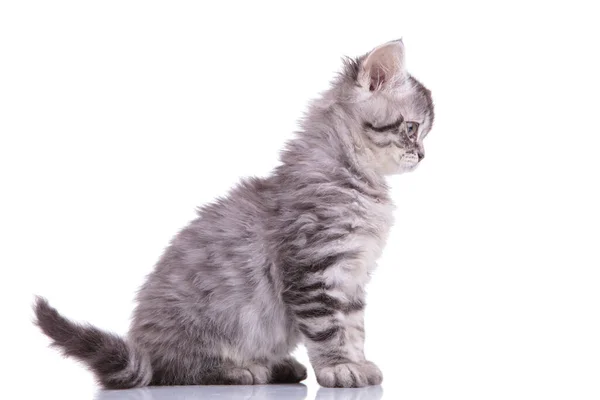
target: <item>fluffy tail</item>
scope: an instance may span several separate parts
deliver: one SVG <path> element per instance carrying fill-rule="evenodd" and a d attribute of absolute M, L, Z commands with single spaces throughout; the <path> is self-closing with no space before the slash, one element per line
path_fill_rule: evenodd
<path fill-rule="evenodd" d="M 52 308 L 44 298 L 37 297 L 34 306 L 36 318 L 35 322 L 47 336 L 52 339 L 52 345 L 60 349 L 66 356 L 70 356 L 84 363 L 95 375 L 100 384 L 107 389 L 124 389 L 145 386 L 149 384 L 152 376 L 152 371 L 148 356 L 132 345 L 116 335 L 102 331 L 90 325 L 82 325 L 74 323 L 60 315 L 56 309 Z"/>

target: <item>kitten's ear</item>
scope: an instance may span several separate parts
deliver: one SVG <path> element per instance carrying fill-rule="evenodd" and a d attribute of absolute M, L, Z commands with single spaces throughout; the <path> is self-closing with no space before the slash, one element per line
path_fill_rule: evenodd
<path fill-rule="evenodd" d="M 376 48 L 369 53 L 361 64 L 358 80 L 360 85 L 373 91 L 400 86 L 405 80 L 407 76 L 405 66 L 404 45 L 401 39 L 395 41 L 389 42 Z"/>

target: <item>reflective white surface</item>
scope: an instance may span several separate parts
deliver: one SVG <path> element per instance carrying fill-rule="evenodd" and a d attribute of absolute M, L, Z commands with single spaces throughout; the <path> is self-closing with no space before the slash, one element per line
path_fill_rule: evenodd
<path fill-rule="evenodd" d="M 235 400 L 307 400 L 307 387 L 301 383 L 296 385 L 268 385 L 246 386 L 184 386 L 162 387 L 147 387 L 138 389 L 122 390 L 104 390 L 97 393 L 95 400 L 179 400 L 212 399 Z M 383 390 L 380 385 L 356 389 L 319 388 L 316 395 L 315 400 L 380 400 L 383 395 Z"/>

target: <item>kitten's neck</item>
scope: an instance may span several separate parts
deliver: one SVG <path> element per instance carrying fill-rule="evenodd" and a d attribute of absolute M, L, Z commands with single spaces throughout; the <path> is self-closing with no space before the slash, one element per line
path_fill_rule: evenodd
<path fill-rule="evenodd" d="M 375 169 L 370 161 L 372 154 L 370 149 L 363 139 L 361 132 L 357 132 L 357 124 L 354 116 L 348 114 L 344 106 L 337 103 L 333 102 L 323 107 L 316 107 L 311 110 L 320 121 L 329 128 L 320 133 L 327 137 L 334 144 L 331 148 L 335 157 L 343 162 L 346 167 L 352 170 L 352 172 L 361 176 L 377 186 L 383 185 L 387 188 L 385 176 Z"/>
<path fill-rule="evenodd" d="M 326 106 L 317 103 L 313 105 L 301 125 L 302 129 L 296 138 L 289 143 L 287 149 L 282 155 L 282 163 L 298 166 L 310 169 L 319 168 L 319 172 L 323 175 L 330 173 L 334 175 L 341 169 L 383 194 L 387 197 L 388 187 L 384 176 L 373 168 L 369 160 L 369 149 L 362 140 L 359 132 L 353 132 L 354 123 L 351 116 L 347 115 L 342 106 L 335 103 L 330 103 Z"/>

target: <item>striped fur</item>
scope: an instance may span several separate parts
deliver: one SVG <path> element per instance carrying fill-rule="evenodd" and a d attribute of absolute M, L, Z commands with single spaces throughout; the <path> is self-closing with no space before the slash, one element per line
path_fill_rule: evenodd
<path fill-rule="evenodd" d="M 40 298 L 35 305 L 38 325 L 65 354 L 86 363 L 105 388 L 124 388 L 153 385 L 292 383 L 306 378 L 306 369 L 288 355 L 303 341 L 320 384 L 332 387 L 356 387 L 380 383 L 383 377 L 376 365 L 366 360 L 363 352 L 365 287 L 385 244 L 393 219 L 393 207 L 384 176 L 413 170 L 424 155 L 423 142 L 433 123 L 433 109 L 430 92 L 404 70 L 404 44 L 395 40 L 355 60 L 347 59 L 343 71 L 324 95 L 312 103 L 298 133 L 281 154 L 281 163 L 268 178 L 246 178 L 226 196 L 198 210 L 198 217 L 176 235 L 139 291 L 130 333 L 124 338 L 66 320 Z M 407 135 L 406 121 L 418 123 L 418 133 Z"/>
<path fill-rule="evenodd" d="M 46 335 L 52 339 L 52 345 L 62 350 L 64 355 L 74 357 L 88 366 L 96 376 L 99 382 L 106 388 L 119 389 L 147 386 L 151 380 L 152 372 L 148 357 L 134 346 L 118 336 L 102 331 L 94 327 L 76 324 L 63 317 L 42 298 L 38 297 L 34 307 L 37 318 L 36 323 Z"/>

